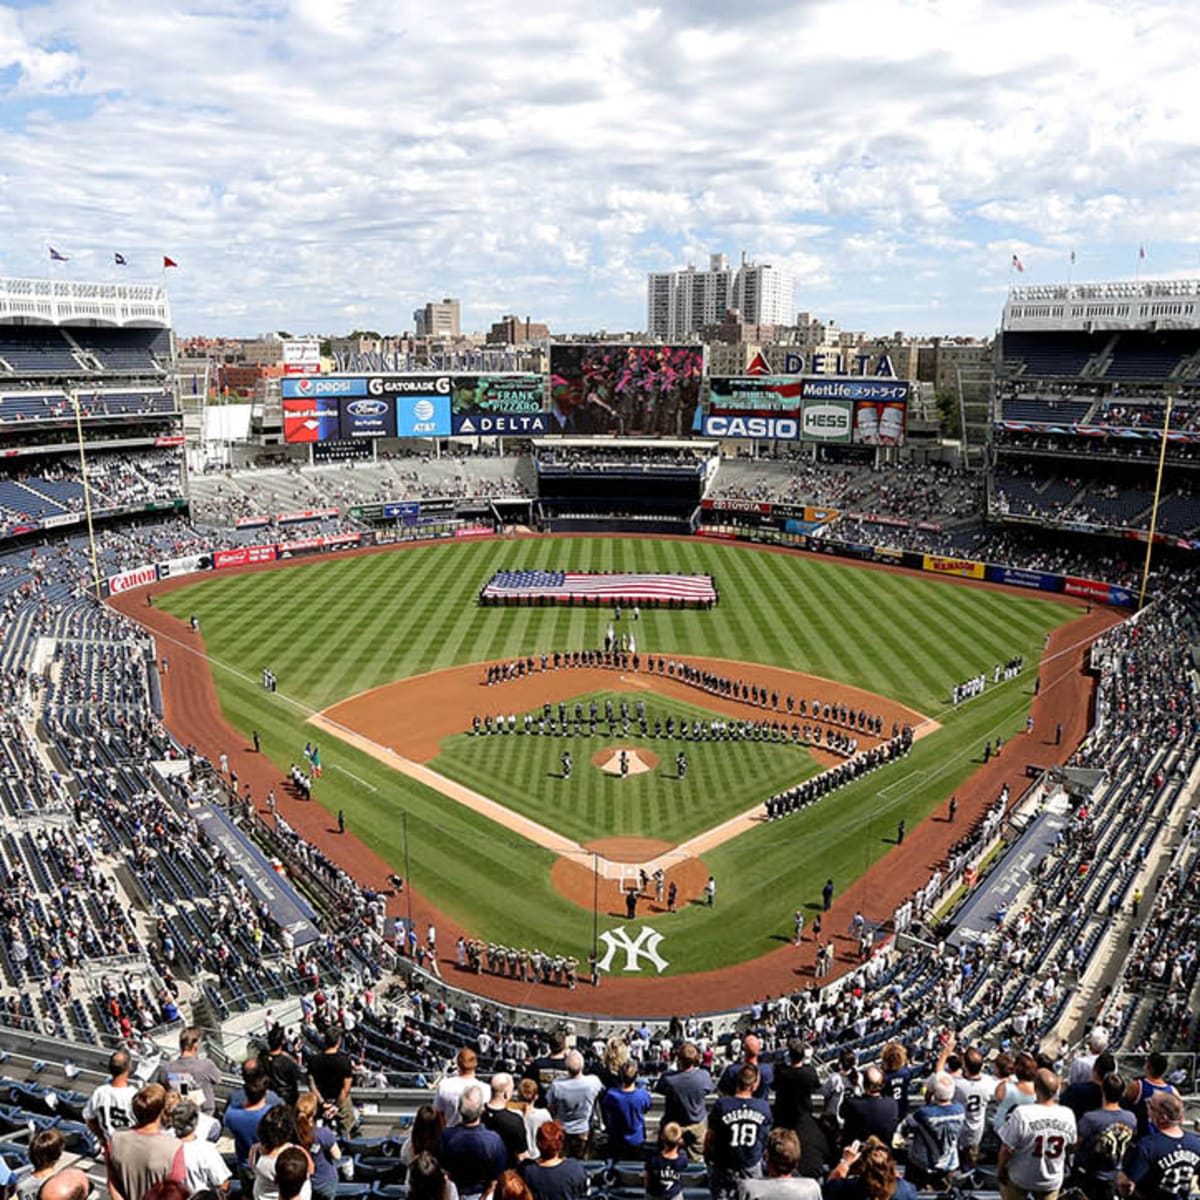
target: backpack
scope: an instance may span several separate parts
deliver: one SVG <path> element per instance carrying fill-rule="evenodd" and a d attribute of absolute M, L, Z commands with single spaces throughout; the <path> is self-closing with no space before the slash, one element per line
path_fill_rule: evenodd
<path fill-rule="evenodd" d="M 1092 1155 L 1096 1165 L 1102 1169 L 1115 1169 L 1119 1167 L 1133 1138 L 1134 1130 L 1124 1123 L 1113 1122 L 1102 1129 L 1092 1143 Z"/>

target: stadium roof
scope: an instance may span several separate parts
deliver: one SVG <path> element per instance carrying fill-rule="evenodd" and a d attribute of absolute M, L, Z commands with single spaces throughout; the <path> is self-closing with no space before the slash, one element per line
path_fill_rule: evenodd
<path fill-rule="evenodd" d="M 49 279 L 0 278 L 0 324 L 171 328 L 170 310 L 165 287 L 154 284 L 123 284 L 112 282 L 89 282 Z"/>
<path fill-rule="evenodd" d="M 1002 329 L 1007 332 L 1126 330 L 1200 329 L 1200 279 L 1180 279 L 1031 285 L 1011 288 L 1004 309 Z"/>

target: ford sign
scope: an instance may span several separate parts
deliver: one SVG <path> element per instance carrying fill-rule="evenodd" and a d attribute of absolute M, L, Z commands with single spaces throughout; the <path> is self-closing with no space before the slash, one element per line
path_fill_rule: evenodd
<path fill-rule="evenodd" d="M 372 399 L 352 401 L 346 405 L 346 410 L 355 416 L 382 416 L 388 412 L 389 406 L 385 401 Z"/>

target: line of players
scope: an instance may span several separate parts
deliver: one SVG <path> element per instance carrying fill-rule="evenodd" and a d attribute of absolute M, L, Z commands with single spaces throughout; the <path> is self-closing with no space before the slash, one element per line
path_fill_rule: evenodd
<path fill-rule="evenodd" d="M 782 712 L 785 708 L 789 716 L 805 717 L 875 736 L 883 736 L 883 717 L 840 702 L 831 703 L 814 696 L 811 700 L 789 694 L 781 699 L 779 692 L 764 685 L 701 670 L 682 660 L 650 655 L 645 658 L 646 673 L 672 678 L 711 694 L 743 703 Z M 542 654 L 491 665 L 485 671 L 485 683 L 489 686 L 522 678 L 540 671 L 578 668 L 587 669 L 612 669 L 640 671 L 643 659 L 638 655 L 618 651 L 579 650 Z M 899 732 L 897 724 L 893 723 L 892 737 Z"/>
<path fill-rule="evenodd" d="M 848 757 L 858 752 L 858 739 L 836 728 L 776 720 L 738 721 L 689 719 L 685 717 L 647 718 L 643 702 L 637 701 L 637 716 L 630 716 L 628 702 L 621 701 L 619 719 L 611 701 L 606 701 L 606 712 L 602 723 L 595 700 L 591 702 L 586 720 L 580 702 L 575 704 L 573 722 L 564 703 L 558 704 L 558 719 L 553 718 L 551 704 L 544 704 L 542 716 L 507 714 L 473 716 L 471 733 L 478 736 L 520 734 L 547 736 L 596 736 L 606 722 L 610 738 L 637 736 L 648 740 L 661 738 L 697 741 L 768 742 L 822 749 Z"/>
<path fill-rule="evenodd" d="M 952 692 L 952 700 L 955 707 L 964 701 L 983 693 L 987 686 L 987 672 L 980 672 L 979 674 L 955 686 Z M 992 684 L 996 685 L 1002 681 L 1007 681 L 1017 676 L 1022 672 L 1024 664 L 1023 656 L 1017 654 L 1002 664 L 995 664 L 992 674 Z"/>
<path fill-rule="evenodd" d="M 575 957 L 545 954 L 539 950 L 517 949 L 469 938 L 463 945 L 467 968 L 478 974 L 485 972 L 530 983 L 539 982 L 575 989 L 577 985 L 579 962 Z"/>
<path fill-rule="evenodd" d="M 804 782 L 771 797 L 765 803 L 765 814 L 768 821 L 780 819 L 815 803 L 826 795 L 875 769 L 910 753 L 913 739 L 911 726 L 905 725 L 898 735 Z"/>

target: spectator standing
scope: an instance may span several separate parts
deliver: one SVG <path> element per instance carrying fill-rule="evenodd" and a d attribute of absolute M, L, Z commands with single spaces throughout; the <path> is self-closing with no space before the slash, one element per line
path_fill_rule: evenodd
<path fill-rule="evenodd" d="M 646 1195 L 650 1200 L 676 1200 L 683 1191 L 683 1178 L 688 1161 L 683 1149 L 683 1130 L 677 1122 L 665 1122 L 660 1126 L 657 1149 L 647 1156 L 644 1183 Z"/>
<path fill-rule="evenodd" d="M 444 1076 L 438 1084 L 434 1098 L 434 1107 L 442 1115 L 447 1129 L 457 1124 L 459 1120 L 458 1101 L 467 1087 L 480 1083 L 476 1078 L 477 1058 L 476 1052 L 469 1048 L 463 1048 L 458 1051 L 456 1058 L 456 1074 Z"/>
<path fill-rule="evenodd" d="M 206 1190 L 226 1195 L 230 1188 L 231 1172 L 215 1143 L 198 1137 L 197 1131 L 201 1114 L 195 1101 L 184 1098 L 177 1103 L 171 1114 L 171 1125 L 175 1136 L 182 1145 L 185 1168 L 185 1184 L 193 1193 Z"/>
<path fill-rule="evenodd" d="M 908 1159 L 905 1177 L 919 1188 L 939 1188 L 948 1184 L 950 1174 L 958 1168 L 958 1144 L 965 1122 L 963 1106 L 954 1101 L 955 1080 L 944 1072 L 938 1072 L 926 1084 L 926 1102 L 907 1117 L 900 1127 L 900 1132 L 909 1138 Z"/>
<path fill-rule="evenodd" d="M 552 1082 L 567 1075 L 566 1061 L 567 1049 L 567 1038 L 565 1032 L 555 1029 L 550 1036 L 550 1052 L 534 1059 L 526 1068 L 523 1078 L 531 1078 L 538 1084 L 539 1100 L 545 1105 L 547 1090 Z"/>
<path fill-rule="evenodd" d="M 242 1070 L 244 1098 L 242 1106 L 230 1105 L 225 1111 L 224 1126 L 233 1139 L 237 1163 L 242 1180 L 243 1194 L 252 1186 L 253 1179 L 249 1164 L 250 1149 L 257 1140 L 257 1129 L 264 1115 L 273 1104 L 268 1100 L 269 1082 L 266 1073 L 254 1059 L 244 1064 Z"/>
<path fill-rule="evenodd" d="M 863 1095 L 849 1097 L 843 1100 L 840 1111 L 843 1125 L 841 1138 L 843 1146 L 855 1141 L 864 1142 L 872 1135 L 886 1145 L 890 1144 L 896 1129 L 900 1122 L 898 1105 L 892 1097 L 883 1095 L 885 1084 L 884 1074 L 878 1066 L 868 1066 L 863 1074 Z"/>
<path fill-rule="evenodd" d="M 119 1049 L 110 1056 L 108 1067 L 111 1079 L 96 1087 L 84 1108 L 82 1116 L 89 1129 L 103 1142 L 109 1141 L 115 1133 L 133 1127 L 132 1102 L 138 1090 L 130 1081 L 131 1057 L 127 1050 Z"/>
<path fill-rule="evenodd" d="M 762 1047 L 761 1039 L 755 1033 L 748 1033 L 743 1040 L 743 1061 L 729 1064 L 721 1076 L 717 1090 L 722 1094 L 728 1096 L 734 1093 L 739 1072 L 743 1066 L 752 1066 L 756 1068 L 758 1080 L 755 1093 L 755 1099 L 766 1100 L 774 1080 L 773 1067 L 769 1064 L 760 1062 Z"/>
<path fill-rule="evenodd" d="M 37 1200 L 42 1184 L 56 1171 L 65 1148 L 65 1142 L 62 1133 L 56 1128 L 38 1130 L 30 1140 L 28 1151 L 31 1173 L 22 1178 L 17 1186 L 16 1193 L 17 1200 Z"/>
<path fill-rule="evenodd" d="M 1122 1192 L 1131 1192 L 1141 1200 L 1175 1200 L 1190 1193 L 1194 1177 L 1200 1169 L 1200 1138 L 1184 1129 L 1182 1124 L 1184 1113 L 1182 1101 L 1174 1092 L 1158 1091 L 1147 1102 L 1148 1117 L 1152 1126 L 1151 1133 L 1137 1141 L 1126 1159 L 1122 1172 Z"/>
<path fill-rule="evenodd" d="M 1062 1187 L 1068 1152 L 1077 1140 L 1077 1125 L 1072 1111 L 1058 1103 L 1059 1081 L 1055 1072 L 1042 1068 L 1034 1076 L 1035 1100 L 1033 1104 L 1019 1106 L 1011 1111 L 1000 1134 L 1001 1142 L 997 1166 L 997 1176 L 1004 1200 L 1025 1200 L 1026 1193 L 1031 1192 L 1040 1197 L 1055 1195 Z"/>
<path fill-rule="evenodd" d="M 342 1030 L 335 1026 L 326 1030 L 324 1038 L 325 1048 L 321 1053 L 313 1055 L 308 1064 L 309 1073 L 314 1088 L 325 1103 L 336 1106 L 342 1134 L 349 1137 L 355 1124 L 354 1110 L 350 1095 L 353 1079 L 353 1068 L 350 1058 L 341 1052 Z"/>
<path fill-rule="evenodd" d="M 743 1064 L 737 1072 L 734 1094 L 718 1096 L 709 1114 L 705 1145 L 705 1158 L 709 1168 L 709 1183 L 713 1200 L 735 1200 L 739 1180 L 760 1178 L 767 1137 L 771 1127 L 772 1118 L 769 1104 L 754 1096 L 759 1084 L 758 1069 L 750 1064 Z"/>
<path fill-rule="evenodd" d="M 1009 1114 L 1014 1107 L 1034 1103 L 1036 1098 L 1033 1080 L 1037 1069 L 1036 1060 L 1028 1052 L 1022 1052 L 1017 1058 L 1013 1067 L 1013 1077 L 1000 1083 L 996 1089 L 995 1098 L 997 1102 L 993 1117 L 993 1127 L 998 1136 L 1002 1130 Z"/>
<path fill-rule="evenodd" d="M 332 1200 L 337 1191 L 338 1179 L 338 1163 L 342 1156 L 338 1140 L 331 1129 L 318 1123 L 322 1101 L 316 1092 L 307 1092 L 299 1097 L 295 1106 L 298 1140 L 300 1147 L 307 1152 L 312 1164 L 311 1187 L 314 1200 Z"/>
<path fill-rule="evenodd" d="M 702 1155 L 702 1148 L 707 1118 L 707 1097 L 715 1088 L 710 1072 L 701 1066 L 700 1049 L 692 1042 L 686 1040 L 679 1048 L 676 1057 L 676 1071 L 663 1073 L 654 1088 L 665 1097 L 663 1123 L 675 1122 L 681 1126 L 684 1149 L 690 1159 L 699 1160 Z"/>
<path fill-rule="evenodd" d="M 910 1082 L 919 1072 L 909 1061 L 908 1051 L 899 1041 L 886 1044 L 881 1054 L 881 1063 L 885 1079 L 885 1093 L 897 1102 L 900 1121 L 908 1115 Z"/>
<path fill-rule="evenodd" d="M 159 1066 L 155 1076 L 155 1082 L 186 1097 L 198 1089 L 203 1096 L 200 1106 L 202 1112 L 211 1116 L 215 1109 L 215 1086 L 220 1083 L 221 1077 L 218 1068 L 209 1060 L 200 1056 L 203 1033 L 201 1029 L 193 1027 L 182 1031 L 179 1038 L 180 1052 L 177 1058 Z"/>
<path fill-rule="evenodd" d="M 538 1159 L 525 1161 L 521 1169 L 521 1174 L 535 1200 L 584 1200 L 588 1196 L 589 1184 L 587 1172 L 578 1160 L 564 1156 L 565 1133 L 561 1125 L 554 1119 L 540 1126 L 537 1133 Z"/>
<path fill-rule="evenodd" d="M 538 1157 L 538 1150 L 536 1137 L 537 1131 L 541 1126 L 552 1119 L 549 1110 L 538 1104 L 538 1087 L 535 1080 L 524 1078 L 517 1085 L 517 1098 L 510 1102 L 512 1108 L 521 1115 L 525 1125 L 527 1137 L 527 1152 L 530 1158 Z"/>
<path fill-rule="evenodd" d="M 435 1157 L 442 1132 L 445 1128 L 444 1118 L 430 1105 L 421 1105 L 416 1112 L 408 1135 L 401 1147 L 399 1159 L 405 1166 L 409 1166 L 423 1153 L 429 1153 Z"/>
<path fill-rule="evenodd" d="M 498 1135 L 482 1125 L 484 1098 L 482 1087 L 477 1083 L 471 1083 L 459 1097 L 458 1124 L 445 1129 L 439 1141 L 438 1160 L 457 1189 L 460 1200 L 475 1200 L 490 1195 L 505 1167 L 507 1156 L 503 1141 Z"/>
<path fill-rule="evenodd" d="M 591 1123 L 596 1103 L 603 1091 L 603 1086 L 597 1076 L 583 1073 L 584 1060 L 579 1050 L 570 1050 L 565 1057 L 567 1075 L 552 1082 L 547 1092 L 547 1107 L 564 1130 L 566 1153 L 571 1158 L 588 1158 L 591 1153 Z"/>
<path fill-rule="evenodd" d="M 1133 1112 L 1137 1121 L 1139 1139 L 1146 1136 L 1152 1131 L 1148 1111 L 1148 1101 L 1156 1094 L 1167 1093 L 1177 1095 L 1175 1088 L 1166 1081 L 1165 1074 L 1169 1065 L 1166 1056 L 1159 1052 L 1153 1052 L 1147 1057 L 1143 1074 L 1129 1083 L 1124 1102 Z"/>
<path fill-rule="evenodd" d="M 1090 1200 L 1115 1200 L 1119 1169 L 1136 1137 L 1136 1120 L 1132 1113 L 1122 1108 L 1120 1103 L 1126 1086 L 1123 1077 L 1111 1071 L 1102 1080 L 1102 1106 L 1077 1116 L 1078 1148 L 1075 1159 L 1075 1180 Z"/>
<path fill-rule="evenodd" d="M 284 1048 L 286 1037 L 283 1026 L 275 1023 L 269 1031 L 267 1040 L 268 1052 L 262 1061 L 272 1088 L 286 1104 L 294 1106 L 301 1092 L 307 1085 L 307 1074 L 303 1068 Z"/>
<path fill-rule="evenodd" d="M 843 1150 L 841 1158 L 831 1171 L 822 1190 L 826 1200 L 917 1200 L 917 1189 L 912 1183 L 899 1177 L 896 1163 L 888 1147 L 874 1140 L 869 1140 L 863 1147 L 853 1143 Z"/>
<path fill-rule="evenodd" d="M 796 1129 L 800 1112 L 812 1112 L 812 1095 L 820 1089 L 820 1078 L 812 1064 L 812 1049 L 798 1039 L 792 1039 L 788 1044 L 788 1063 L 777 1068 L 774 1077 L 775 1098 L 772 1106 L 774 1127 Z"/>
<path fill-rule="evenodd" d="M 821 1187 L 814 1179 L 795 1176 L 801 1157 L 800 1141 L 796 1133 L 791 1129 L 775 1128 L 768 1134 L 765 1153 L 766 1179 L 740 1179 L 737 1186 L 738 1200 L 821 1200 Z"/>
<path fill-rule="evenodd" d="M 969 1048 L 963 1056 L 963 1069 L 961 1074 L 955 1078 L 954 1100 L 964 1108 L 964 1123 L 959 1139 L 960 1158 L 967 1167 L 974 1169 L 978 1161 L 979 1152 L 986 1126 L 987 1109 L 996 1092 L 996 1079 L 984 1071 L 984 1056 L 977 1048 Z"/>
<path fill-rule="evenodd" d="M 174 1137 L 162 1137 L 160 1121 L 166 1101 L 166 1091 L 161 1085 L 151 1082 L 137 1092 L 132 1103 L 133 1128 L 115 1132 L 109 1144 L 107 1159 L 109 1193 L 112 1200 L 139 1200 L 150 1187 L 161 1180 L 172 1179 L 183 1182 L 186 1172 L 182 1146 Z"/>
<path fill-rule="evenodd" d="M 1092 1079 L 1095 1060 L 1108 1049 L 1109 1037 L 1107 1029 L 1102 1026 L 1096 1026 L 1088 1034 L 1086 1051 L 1075 1056 L 1070 1065 L 1067 1082 L 1069 1086 L 1086 1083 Z"/>
<path fill-rule="evenodd" d="M 602 1097 L 601 1108 L 608 1137 L 608 1156 L 610 1160 L 642 1160 L 644 1156 L 645 1138 L 645 1117 L 652 1104 L 652 1098 L 648 1090 L 638 1085 L 638 1066 L 631 1060 L 624 1063 L 620 1069 L 620 1086 L 610 1087 Z"/>
<path fill-rule="evenodd" d="M 306 1172 L 300 1195 L 303 1200 L 311 1200 L 311 1158 L 299 1145 L 300 1138 L 295 1110 L 281 1104 L 269 1108 L 259 1123 L 257 1144 L 251 1149 L 250 1162 L 253 1173 L 253 1200 L 281 1200 L 276 1173 L 277 1158 L 287 1149 L 294 1148 L 304 1155 Z"/>
<path fill-rule="evenodd" d="M 482 1125 L 499 1136 L 505 1147 L 507 1158 L 507 1170 L 513 1170 L 528 1154 L 528 1134 L 523 1115 L 510 1106 L 513 1094 L 513 1077 L 506 1072 L 498 1072 L 492 1075 L 490 1083 L 491 1094 L 482 1114 Z"/>

